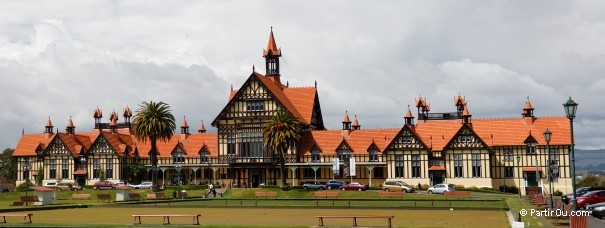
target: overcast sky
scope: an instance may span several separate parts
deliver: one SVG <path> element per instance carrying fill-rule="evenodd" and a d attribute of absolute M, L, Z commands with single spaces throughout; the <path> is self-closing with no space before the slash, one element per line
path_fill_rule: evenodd
<path fill-rule="evenodd" d="M 113 109 L 120 114 L 126 105 L 136 108 L 143 101 L 163 101 L 170 104 L 179 125 L 184 115 L 195 131 L 203 119 L 207 128 L 215 131 L 210 124 L 227 102 L 231 84 L 237 89 L 251 73 L 253 64 L 259 72 L 264 73 L 263 50 L 266 46 L 271 25 L 283 56 L 281 63 L 282 82 L 289 81 L 290 86 L 313 86 L 316 79 L 325 126 L 330 129 L 339 129 L 346 109 L 353 118 L 356 113 L 363 128 L 401 128 L 405 111 L 420 94 L 430 102 L 432 112 L 454 112 L 453 97 L 459 94 L 466 96 L 473 118 L 520 117 L 525 102 L 529 96 L 537 116 L 565 116 L 562 104 L 571 96 L 579 104 L 575 127 L 578 148 L 589 149 L 605 147 L 605 1 L 272 1 L 2 1 L 0 9 L 0 148 L 14 148 L 24 128 L 26 133 L 42 133 L 49 115 L 56 128 L 63 132 L 71 115 L 78 131 L 90 131 L 93 126 L 92 112 L 97 106 L 103 110 L 105 123 Z"/>

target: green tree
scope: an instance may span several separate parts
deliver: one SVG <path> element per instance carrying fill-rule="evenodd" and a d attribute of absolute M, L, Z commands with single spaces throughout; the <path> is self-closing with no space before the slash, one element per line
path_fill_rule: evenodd
<path fill-rule="evenodd" d="M 171 112 L 169 105 L 163 102 L 155 102 L 152 101 L 148 102 L 143 102 L 140 106 L 133 120 L 132 127 L 133 132 L 136 138 L 144 143 L 149 141 L 151 145 L 150 156 L 153 171 L 152 175 L 153 189 L 155 191 L 159 191 L 157 165 L 158 161 L 157 159 L 158 153 L 156 144 L 158 140 L 165 142 L 170 140 L 173 134 L 173 130 L 175 129 L 175 119 Z"/>
<path fill-rule="evenodd" d="M 276 115 L 271 118 L 264 126 L 263 130 L 264 140 L 263 139 L 264 144 L 280 162 L 281 178 L 281 189 L 287 189 L 286 177 L 285 156 L 288 150 L 297 148 L 300 138 L 299 129 L 299 121 L 290 114 L 290 113 L 282 111 L 278 111 Z"/>
<path fill-rule="evenodd" d="M 2 154 L 0 154 L 0 185 L 1 183 L 3 188 L 4 184 L 11 183 L 9 184 L 14 184 L 16 180 L 17 174 L 17 162 L 16 158 L 12 156 L 14 151 L 14 149 L 8 148 L 3 150 Z"/>
<path fill-rule="evenodd" d="M 146 170 L 144 166 L 141 162 L 137 162 L 135 163 L 130 165 L 127 172 L 128 174 L 128 178 L 130 183 L 137 183 L 141 182 Z"/>
<path fill-rule="evenodd" d="M 43 182 L 44 178 L 44 171 L 43 167 L 39 167 L 38 170 L 38 175 L 36 177 L 36 184 L 37 186 L 41 186 Z"/>
<path fill-rule="evenodd" d="M 102 170 L 99 170 L 99 180 L 104 181 L 106 179 L 104 170 L 100 169 Z"/>

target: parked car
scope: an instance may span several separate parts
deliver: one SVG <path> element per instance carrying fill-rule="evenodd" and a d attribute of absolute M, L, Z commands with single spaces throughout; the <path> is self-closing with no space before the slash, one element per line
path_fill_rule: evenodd
<path fill-rule="evenodd" d="M 307 182 L 304 182 L 303 185 L 303 189 L 308 190 L 325 190 L 326 188 L 326 184 L 321 182 L 318 182 L 311 181 Z"/>
<path fill-rule="evenodd" d="M 583 195 L 589 192 L 597 190 L 605 190 L 605 186 L 592 186 L 588 187 L 583 187 L 576 190 L 576 196 L 578 197 Z M 573 198 L 573 194 L 571 193 L 567 194 L 562 195 L 562 200 L 565 204 L 569 204 L 570 200 Z"/>
<path fill-rule="evenodd" d="M 57 189 L 61 191 L 75 191 L 82 190 L 82 187 L 80 186 L 75 185 L 72 183 L 57 183 L 56 186 Z"/>
<path fill-rule="evenodd" d="M 43 184 L 43 187 L 51 188 L 55 188 L 57 187 L 57 183 L 55 182 L 47 182 Z"/>
<path fill-rule="evenodd" d="M 586 210 L 590 211 L 592 216 L 599 219 L 605 217 L 605 203 L 597 203 L 599 204 L 595 204 L 587 206 L 586 205 Z"/>
<path fill-rule="evenodd" d="M 438 184 L 431 187 L 428 190 L 429 195 L 430 194 L 438 193 L 442 194 L 446 192 L 456 191 L 453 184 Z"/>
<path fill-rule="evenodd" d="M 116 182 L 115 185 L 118 186 L 127 186 L 125 182 Z"/>
<path fill-rule="evenodd" d="M 327 190 L 328 189 L 340 189 L 340 187 L 346 184 L 345 182 L 338 180 L 331 180 L 326 183 Z"/>
<path fill-rule="evenodd" d="M 111 182 L 107 181 L 98 181 L 93 185 L 93 189 L 95 190 L 104 189 L 115 189 L 117 186 Z"/>
<path fill-rule="evenodd" d="M 152 182 L 146 181 L 140 184 L 136 185 L 132 185 L 129 187 L 132 187 L 136 189 L 151 189 L 153 186 Z"/>
<path fill-rule="evenodd" d="M 595 204 L 605 202 L 605 190 L 595 190 L 597 191 L 592 191 L 585 194 L 580 197 L 577 198 L 577 207 L 580 208 L 585 208 L 593 204 Z"/>
<path fill-rule="evenodd" d="M 367 190 L 367 186 L 361 183 L 356 182 L 352 182 L 348 184 L 346 184 L 340 187 L 340 189 L 344 191 L 347 190 L 352 190 L 363 191 Z"/>
<path fill-rule="evenodd" d="M 400 181 L 385 181 L 382 186 L 382 189 L 385 191 L 401 191 L 410 193 L 415 191 L 414 187 L 411 186 L 404 182 Z"/>

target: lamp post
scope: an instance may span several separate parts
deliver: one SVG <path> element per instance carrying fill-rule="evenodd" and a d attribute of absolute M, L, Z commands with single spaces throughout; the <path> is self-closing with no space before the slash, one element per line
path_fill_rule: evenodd
<path fill-rule="evenodd" d="M 180 163 L 176 163 L 175 166 L 176 171 L 178 176 L 177 177 L 177 185 L 180 186 L 181 184 L 181 176 L 182 164 Z"/>
<path fill-rule="evenodd" d="M 548 165 L 547 167 L 548 173 L 547 177 L 549 182 L 549 198 L 550 196 L 549 203 L 550 209 L 552 210 L 554 206 L 553 203 L 553 199 L 551 171 L 551 165 L 552 165 L 551 161 L 551 157 L 550 144 L 552 133 L 548 128 L 544 131 L 543 135 L 547 144 Z"/>
<path fill-rule="evenodd" d="M 575 118 L 577 109 L 578 103 L 574 102 L 571 97 L 567 100 L 567 102 L 563 104 L 566 114 L 567 118 L 569 118 L 570 122 L 570 135 L 571 139 L 570 150 L 570 160 L 571 158 L 570 166 L 572 179 L 572 183 L 573 199 L 572 197 L 573 210 L 575 211 L 577 210 L 576 191 L 576 184 L 575 165 L 574 144 L 573 119 Z"/>
<path fill-rule="evenodd" d="M 519 199 L 521 199 L 521 178 L 522 176 L 520 172 L 520 163 L 521 157 L 517 154 L 516 158 L 517 160 L 518 179 L 518 187 Z"/>

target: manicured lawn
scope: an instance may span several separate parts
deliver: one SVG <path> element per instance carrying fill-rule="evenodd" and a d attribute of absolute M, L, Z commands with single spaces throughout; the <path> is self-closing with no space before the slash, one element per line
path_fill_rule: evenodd
<path fill-rule="evenodd" d="M 508 223 L 504 211 L 433 210 L 348 209 L 297 209 L 237 208 L 164 208 L 151 206 L 142 208 L 118 208 L 100 207 L 72 209 L 33 211 L 33 223 L 26 226 L 67 226 L 71 225 L 84 226 L 134 226 L 131 215 L 135 213 L 155 214 L 172 213 L 202 214 L 200 221 L 203 227 L 303 227 L 316 226 L 318 222 L 315 216 L 320 215 L 395 215 L 393 225 L 399 227 L 484 227 L 487 223 L 492 227 L 507 227 Z M 358 226 L 386 226 L 386 220 L 379 219 L 358 219 Z M 324 224 L 331 226 L 351 226 L 351 219 L 325 219 Z M 161 226 L 162 218 L 141 218 L 144 226 L 154 225 Z M 191 218 L 175 218 L 170 221 L 175 224 L 186 225 L 191 225 Z M 20 218 L 8 218 L 9 226 L 20 226 Z"/>

